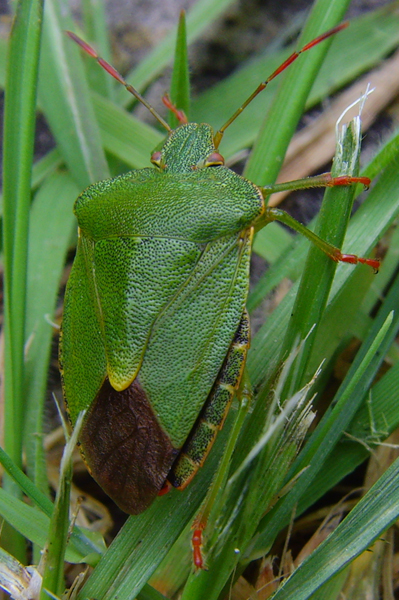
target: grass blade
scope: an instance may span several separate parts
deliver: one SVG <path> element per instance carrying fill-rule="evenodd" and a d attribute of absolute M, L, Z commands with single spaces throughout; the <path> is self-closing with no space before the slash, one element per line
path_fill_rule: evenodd
<path fill-rule="evenodd" d="M 183 10 L 180 16 L 176 44 L 174 65 L 173 68 L 170 92 L 172 102 L 178 109 L 183 111 L 188 119 L 190 111 L 190 91 L 189 70 L 187 50 L 186 28 L 185 15 Z M 173 130 L 180 124 L 175 114 L 171 111 L 169 123 Z"/>
<path fill-rule="evenodd" d="M 4 437 L 6 449 L 17 466 L 22 466 L 22 443 L 24 415 L 23 397 L 26 283 L 31 177 L 34 135 L 37 80 L 43 4 L 41 0 L 21 0 L 18 4 L 10 40 L 7 73 L 4 130 L 3 163 L 3 212 L 5 307 L 5 422 Z M 10 546 L 17 558 L 22 559 L 24 552 L 23 540 L 9 532 L 7 536 Z M 6 476 L 4 486 L 18 495 L 19 489 Z"/>
<path fill-rule="evenodd" d="M 62 596 L 65 587 L 64 578 L 64 563 L 68 537 L 71 481 L 72 479 L 72 454 L 77 443 L 85 412 L 81 412 L 78 417 L 75 428 L 64 449 L 60 467 L 60 479 L 50 523 L 49 534 L 45 549 L 42 555 L 42 560 L 44 565 L 42 589 L 40 596 L 41 600 L 47 600 L 49 592 L 57 596 Z"/>
<path fill-rule="evenodd" d="M 302 563 L 294 573 L 281 587 L 272 598 L 276 600 L 287 600 L 294 597 L 299 600 L 305 600 L 323 584 L 342 569 L 357 556 L 369 548 L 380 535 L 397 520 L 399 513 L 399 459 L 397 459 L 337 528 L 312 554 L 309 558 Z"/>
<path fill-rule="evenodd" d="M 66 16 L 62 16 L 60 7 L 57 0 L 50 0 L 46 3 L 39 92 L 41 105 L 64 160 L 79 188 L 83 189 L 93 182 L 106 178 L 109 174 L 91 101 L 90 94 L 77 48 L 65 34 L 65 29 L 71 29 L 72 23 Z"/>
<path fill-rule="evenodd" d="M 27 471 L 30 477 L 43 492 L 48 493 L 47 484 L 47 477 L 42 439 L 36 433 L 43 430 L 44 401 L 46 396 L 47 379 L 51 345 L 54 331 L 53 322 L 59 284 L 62 275 L 65 259 L 72 235 L 76 228 L 76 223 L 72 208 L 79 191 L 69 174 L 57 172 L 48 177 L 37 193 L 31 208 L 31 225 L 29 243 L 28 282 L 27 287 L 28 301 L 26 313 L 26 336 L 29 341 L 26 346 L 25 367 L 25 445 L 27 457 Z"/>
<path fill-rule="evenodd" d="M 172 60 L 175 46 L 177 27 L 172 30 L 152 52 L 134 69 L 126 76 L 126 80 L 131 81 L 139 91 L 146 87 L 155 77 L 159 75 Z M 232 0 L 220 0 L 216 2 L 213 0 L 198 0 L 187 13 L 187 40 L 189 44 L 199 37 L 202 32 L 232 4 Z M 127 96 L 125 91 L 122 88 L 117 94 L 117 102 L 125 106 L 130 104 L 131 98 Z"/>
<path fill-rule="evenodd" d="M 286 357 L 295 343 L 306 338 L 306 341 L 296 362 L 295 376 L 288 379 L 286 383 L 286 393 L 282 396 L 289 397 L 298 389 L 306 383 L 306 368 L 315 338 L 320 319 L 326 305 L 336 268 L 336 264 L 328 256 L 322 254 L 316 246 L 312 245 L 308 255 L 293 309 L 293 316 L 290 321 L 282 348 L 282 361 Z M 323 203 L 318 220 L 317 234 L 323 239 L 337 247 L 342 247 L 346 229 L 352 209 L 355 186 L 341 188 L 333 188 L 326 190 Z M 337 151 L 333 167 L 332 176 L 348 175 L 358 176 L 361 132 L 360 118 L 358 117 L 347 126 L 343 126 L 337 141 Z"/>
<path fill-rule="evenodd" d="M 303 112 L 309 92 L 318 71 L 332 41 L 331 39 L 323 42 L 301 57 L 290 69 L 285 75 L 278 92 L 272 104 L 246 167 L 245 173 L 248 178 L 260 185 L 270 184 L 274 183 L 283 160 L 289 142 L 296 128 L 300 117 Z M 312 11 L 298 43 L 299 49 L 305 43 L 338 24 L 343 18 L 349 4 L 346 0 L 338 0 L 331 2 L 324 0 L 318 0 L 313 6 Z M 275 156 L 280 157 L 277 162 Z"/>

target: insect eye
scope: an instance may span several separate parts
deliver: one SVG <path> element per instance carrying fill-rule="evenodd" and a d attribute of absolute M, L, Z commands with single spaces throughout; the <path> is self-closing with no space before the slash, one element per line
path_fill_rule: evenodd
<path fill-rule="evenodd" d="M 162 155 L 161 151 L 157 151 L 153 153 L 150 160 L 152 161 L 150 162 L 157 166 L 159 167 L 163 166 L 161 164 Z"/>
<path fill-rule="evenodd" d="M 216 152 L 214 152 L 208 156 L 205 162 L 205 167 L 216 166 L 223 166 L 225 163 L 224 158 L 220 153 Z"/>

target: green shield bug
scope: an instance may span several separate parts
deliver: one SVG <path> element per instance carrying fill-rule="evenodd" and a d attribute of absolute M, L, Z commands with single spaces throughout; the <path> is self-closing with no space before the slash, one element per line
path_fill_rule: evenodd
<path fill-rule="evenodd" d="M 240 385 L 249 343 L 249 320 L 245 308 L 248 289 L 251 246 L 254 233 L 275 219 L 285 223 L 308 237 L 335 261 L 367 264 L 378 270 L 378 261 L 345 254 L 318 238 L 282 211 L 267 207 L 264 198 L 275 190 L 271 187 L 259 187 L 225 167 L 223 157 L 218 150 L 224 132 L 259 92 L 302 53 L 344 28 L 343 24 L 320 36 L 289 57 L 266 81 L 262 83 L 215 135 L 208 124 L 187 123 L 185 117 L 168 99 L 164 100 L 181 122 L 174 131 L 121 75 L 75 34 L 68 33 L 83 49 L 145 105 L 167 131 L 167 141 L 150 157 L 154 167 L 132 171 L 118 177 L 92 185 L 79 196 L 74 206 L 79 226 L 78 249 L 67 288 L 60 346 L 60 360 L 64 394 L 72 425 L 82 409 L 88 410 L 80 438 L 82 454 L 94 478 L 121 509 L 130 514 L 142 513 L 169 484 L 183 490 L 203 463 L 224 420 L 234 395 Z M 368 178 L 337 177 L 325 174 L 308 180 L 308 187 L 346 185 L 358 182 L 368 185 Z M 197 566 L 202 566 L 200 549 L 201 539 L 197 533 L 195 548 Z M 294 189 L 295 181 L 286 186 Z"/>

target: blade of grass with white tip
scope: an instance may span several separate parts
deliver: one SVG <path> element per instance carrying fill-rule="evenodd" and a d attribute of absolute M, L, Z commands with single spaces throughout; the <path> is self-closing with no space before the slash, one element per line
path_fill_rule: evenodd
<path fill-rule="evenodd" d="M 295 236 L 293 240 L 291 249 L 284 243 L 288 251 L 284 253 L 281 249 L 281 255 L 277 262 L 263 275 L 249 295 L 247 307 L 250 312 L 256 308 L 262 300 L 284 277 L 288 277 L 291 281 L 295 281 L 300 275 L 303 269 L 307 249 L 309 244 L 307 240 L 300 236 Z M 372 160 L 370 164 L 362 170 L 361 175 L 363 177 L 375 178 L 396 159 L 399 149 L 399 134 L 396 133 L 384 144 L 377 154 Z M 260 255 L 270 262 L 278 250 L 274 249 L 272 255 L 269 250 L 267 254 L 262 252 L 262 246 Z M 381 189 L 378 194 L 383 198 L 394 190 L 395 182 L 394 181 L 389 190 Z M 263 236 L 267 237 L 273 223 L 258 233 L 256 237 Z M 314 230 L 316 218 L 308 226 L 309 229 Z M 391 208 L 395 206 L 397 200 L 396 195 L 393 199 L 393 204 Z M 363 221 L 368 221 L 369 217 L 367 214 L 363 216 Z M 257 252 L 257 242 L 255 238 L 254 247 L 254 251 Z M 382 267 L 382 272 L 384 272 L 385 266 L 385 258 Z M 274 238 L 278 244 L 279 237 Z M 370 214 L 370 226 L 372 216 Z M 381 273 L 378 280 L 379 284 Z M 358 195 L 358 189 L 355 194 Z M 265 249 L 269 247 L 266 244 Z"/>
<path fill-rule="evenodd" d="M 399 212 L 399 175 L 396 162 L 392 161 L 381 175 L 379 180 L 367 196 L 364 202 L 352 218 L 347 231 L 344 246 L 345 251 L 352 252 L 366 256 L 376 244 L 388 227 L 393 223 Z M 298 284 L 296 283 L 292 287 L 281 303 L 254 337 L 248 359 L 248 367 L 252 383 L 261 393 L 265 383 L 277 366 L 277 359 L 285 330 L 292 311 L 292 307 Z M 330 293 L 329 302 L 333 300 L 352 273 L 352 268 L 347 265 L 339 265 L 337 269 L 335 279 Z"/>
<path fill-rule="evenodd" d="M 326 306 L 336 268 L 336 264 L 327 256 L 320 252 L 316 246 L 312 245 L 309 251 L 293 309 L 293 315 L 289 323 L 282 349 L 281 359 L 284 360 L 297 340 L 307 338 L 296 363 L 295 375 L 289 377 L 282 398 L 289 397 L 306 383 L 307 365 L 314 342 L 321 316 Z M 352 208 L 355 190 L 354 186 L 330 188 L 326 190 L 322 206 L 318 218 L 317 235 L 340 249 L 342 245 Z M 358 176 L 361 132 L 360 118 L 358 117 L 342 128 L 337 140 L 337 150 L 333 166 L 332 176 L 336 177 L 341 175 Z M 307 336 L 312 327 L 312 334 Z"/>

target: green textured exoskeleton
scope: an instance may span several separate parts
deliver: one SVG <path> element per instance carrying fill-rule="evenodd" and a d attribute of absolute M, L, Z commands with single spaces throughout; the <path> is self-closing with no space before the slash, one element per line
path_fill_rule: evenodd
<path fill-rule="evenodd" d="M 60 357 L 65 396 L 73 424 L 82 408 L 89 411 L 80 437 L 84 456 L 93 476 L 122 509 L 129 513 L 139 513 L 153 501 L 168 478 L 176 487 L 182 487 L 195 473 L 195 451 L 201 463 L 215 435 L 212 419 L 209 425 L 198 426 L 194 455 L 176 460 L 209 397 L 213 397 L 214 419 L 219 427 L 242 371 L 248 340 L 248 326 L 245 312 L 248 284 L 253 224 L 264 212 L 264 203 L 260 190 L 253 184 L 222 165 L 211 163 L 215 149 L 212 130 L 208 125 L 186 124 L 172 132 L 156 160 L 158 167 L 132 171 L 114 179 L 90 186 L 76 201 L 75 210 L 80 232 L 77 253 L 67 288 L 62 329 Z M 219 376 L 227 355 L 230 361 Z"/>
<path fill-rule="evenodd" d="M 378 261 L 343 254 L 280 210 L 266 207 L 264 197 L 275 191 L 318 186 L 349 185 L 357 181 L 368 185 L 370 179 L 348 176 L 332 177 L 329 173 L 304 180 L 260 188 L 224 166 L 224 159 L 217 151 L 224 131 L 266 84 L 296 59 L 300 54 L 343 28 L 343 24 L 320 36 L 289 57 L 248 99 L 215 135 L 209 125 L 189 123 L 169 100 L 164 101 L 183 124 L 173 130 L 117 71 L 74 34 L 69 35 L 143 103 L 169 132 L 161 150 L 151 156 L 154 167 L 130 172 L 117 178 L 92 185 L 80 195 L 74 206 L 80 232 L 77 253 L 67 287 L 60 346 L 60 360 L 64 394 L 73 426 L 81 410 L 86 409 L 87 413 L 80 437 L 82 453 L 94 478 L 124 511 L 135 514 L 145 510 L 167 483 L 183 489 L 203 463 L 224 420 L 235 392 L 239 388 L 249 344 L 249 323 L 245 307 L 248 292 L 249 266 L 253 233 L 276 219 L 301 232 L 333 259 L 351 263 L 362 262 L 378 269 Z"/>

